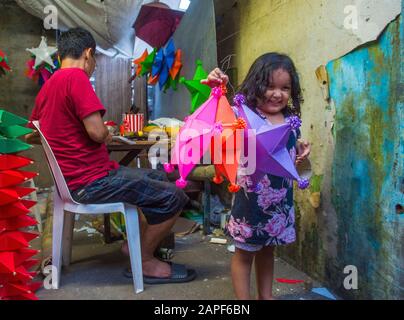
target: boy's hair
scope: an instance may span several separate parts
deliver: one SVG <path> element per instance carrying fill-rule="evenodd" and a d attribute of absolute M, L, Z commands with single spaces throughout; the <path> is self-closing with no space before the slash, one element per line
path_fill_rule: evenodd
<path fill-rule="evenodd" d="M 271 82 L 271 79 L 274 71 L 281 69 L 287 71 L 291 78 L 291 97 L 293 101 L 293 107 L 285 109 L 284 113 L 288 115 L 294 115 L 301 116 L 301 104 L 303 101 L 299 78 L 297 71 L 293 62 L 289 56 L 273 52 L 262 55 L 256 60 L 251 67 L 246 77 L 239 90 L 247 99 L 247 104 L 252 108 L 258 106 L 258 99 L 264 99 L 267 90 Z"/>
<path fill-rule="evenodd" d="M 62 60 L 68 57 L 75 59 L 79 59 L 83 53 L 86 49 L 91 48 L 94 55 L 96 47 L 96 43 L 93 37 L 90 32 L 80 27 L 71 29 L 61 34 L 58 43 L 58 52 L 61 60 Z"/>

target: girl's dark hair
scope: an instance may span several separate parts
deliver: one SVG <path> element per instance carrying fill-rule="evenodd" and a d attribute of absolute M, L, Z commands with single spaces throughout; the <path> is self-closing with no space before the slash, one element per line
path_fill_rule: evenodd
<path fill-rule="evenodd" d="M 282 69 L 288 72 L 291 78 L 291 97 L 293 101 L 293 108 L 287 107 L 284 113 L 288 115 L 294 115 L 301 116 L 301 105 L 303 102 L 302 92 L 298 74 L 294 64 L 290 57 L 286 55 L 277 53 L 267 53 L 258 58 L 251 67 L 244 81 L 240 87 L 239 92 L 245 96 L 247 100 L 247 104 L 252 108 L 258 106 L 258 100 L 261 100 L 265 98 L 265 94 L 272 80 L 273 72 L 279 69 Z"/>
<path fill-rule="evenodd" d="M 75 59 L 79 59 L 83 53 L 86 49 L 91 48 L 94 55 L 96 48 L 96 43 L 93 37 L 90 32 L 82 28 L 73 28 L 61 34 L 58 43 L 58 52 L 61 59 L 62 60 L 68 57 Z"/>

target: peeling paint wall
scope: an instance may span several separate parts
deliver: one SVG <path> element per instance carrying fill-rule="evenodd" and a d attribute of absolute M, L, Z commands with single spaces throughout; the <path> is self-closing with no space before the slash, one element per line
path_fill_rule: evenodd
<path fill-rule="evenodd" d="M 230 67 L 237 72 L 235 86 L 240 84 L 254 60 L 264 52 L 277 51 L 290 55 L 295 62 L 299 71 L 304 92 L 302 136 L 313 144 L 311 158 L 313 173 L 312 185 L 310 190 L 296 192 L 296 219 L 298 227 L 298 239 L 295 245 L 279 250 L 278 254 L 304 271 L 324 282 L 343 297 L 352 298 L 402 298 L 403 286 L 403 218 L 396 213 L 395 205 L 403 202 L 399 177 L 402 173 L 402 162 L 403 146 L 399 145 L 400 117 L 397 91 L 401 58 L 400 53 L 400 31 L 403 27 L 397 16 L 401 11 L 401 2 L 393 0 L 332 1 L 325 0 L 296 1 L 292 0 L 253 0 L 216 2 L 216 15 L 220 22 L 218 26 L 218 56 L 220 60 L 230 53 L 235 55 Z M 331 102 L 325 100 L 314 71 L 321 65 L 327 65 L 331 83 Z M 359 290 L 349 291 L 343 288 L 344 268 L 348 265 L 354 265 L 358 268 Z M 359 30 L 348 30 L 343 26 L 347 15 L 344 11 L 347 5 L 356 5 L 359 16 Z M 379 41 L 368 43 L 377 39 L 388 24 L 390 26 Z M 352 77 L 348 81 L 342 81 L 348 72 Z"/>
<path fill-rule="evenodd" d="M 402 156 L 403 140 L 400 141 L 400 113 L 397 87 L 400 76 L 400 30 L 402 30 L 402 19 L 398 19 L 389 25 L 378 41 L 360 48 L 345 56 L 330 63 L 327 67 L 331 81 L 331 94 L 336 110 L 336 115 L 334 132 L 335 138 L 335 146 L 332 177 L 332 202 L 337 213 L 338 225 L 338 264 L 342 267 L 346 264 L 357 266 L 360 276 L 359 287 L 363 294 L 369 297 L 379 299 L 404 297 L 403 282 L 404 278 L 402 244 L 404 239 L 403 218 L 396 211 L 396 206 L 404 203 L 403 194 L 400 190 L 399 183 L 403 176 Z"/>

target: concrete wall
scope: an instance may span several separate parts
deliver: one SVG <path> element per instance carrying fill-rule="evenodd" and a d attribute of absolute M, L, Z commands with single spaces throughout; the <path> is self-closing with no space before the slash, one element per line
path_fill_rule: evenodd
<path fill-rule="evenodd" d="M 188 79 L 192 79 L 196 68 L 196 59 L 202 60 L 204 69 L 208 71 L 215 67 L 217 63 L 215 20 L 213 0 L 193 0 L 190 5 L 173 37 L 176 47 L 182 50 L 183 68 L 180 75 Z M 156 86 L 155 107 L 152 114 L 152 119 L 156 119 L 162 117 L 173 117 L 182 120 L 188 115 L 191 107 L 191 97 L 189 92 L 184 85 L 179 84 L 178 91 L 168 90 L 166 94 L 159 90 L 159 85 Z"/>
<path fill-rule="evenodd" d="M 402 146 L 399 141 L 399 100 L 396 89 L 399 83 L 398 71 L 400 67 L 400 32 L 403 23 L 396 17 L 401 8 L 399 1 L 333 1 L 323 0 L 303 1 L 281 0 L 252 0 L 234 1 L 215 1 L 218 22 L 218 52 L 219 60 L 230 54 L 235 54 L 231 67 L 236 69 L 233 85 L 238 86 L 244 78 L 252 62 L 264 52 L 279 51 L 290 55 L 295 62 L 299 71 L 304 92 L 302 136 L 313 144 L 311 159 L 314 174 L 310 190 L 296 192 L 298 240 L 295 245 L 279 250 L 279 254 L 297 267 L 326 283 L 343 297 L 368 298 L 402 298 L 403 278 L 403 216 L 397 214 L 395 206 L 403 203 L 399 175 L 402 175 Z M 331 83 L 331 103 L 325 100 L 314 71 L 321 65 L 327 65 Z M 344 268 L 348 265 L 356 265 L 359 273 L 359 290 L 349 292 L 343 288 Z M 357 5 L 359 16 L 367 19 L 359 21 L 359 29 L 355 31 L 344 29 L 345 5 Z M 387 25 L 390 26 L 379 41 L 368 43 L 376 39 Z M 319 194 L 321 201 L 318 207 L 315 202 Z M 352 51 L 352 55 L 339 59 Z"/>
<path fill-rule="evenodd" d="M 22 9 L 12 0 L 2 0 L 0 3 L 0 48 L 7 54 L 11 68 L 14 70 L 5 77 L 0 78 L 0 108 L 11 112 L 28 119 L 34 105 L 35 98 L 41 87 L 25 76 L 26 65 L 26 61 L 30 59 L 30 53 L 26 51 L 26 48 L 38 47 L 42 35 L 47 36 L 48 41 L 48 45 L 55 46 L 56 41 L 54 32 L 45 32 L 41 20 L 29 14 Z M 35 148 L 24 153 L 36 162 L 34 166 L 28 169 L 41 173 L 36 180 L 37 186 L 43 187 L 52 185 L 51 178 L 40 146 L 36 146 Z"/>
<path fill-rule="evenodd" d="M 336 118 L 334 130 L 335 148 L 332 169 L 332 203 L 336 211 L 338 223 L 337 235 L 338 247 L 337 246 L 339 268 L 348 263 L 357 266 L 361 276 L 360 286 L 362 293 L 374 298 L 404 298 L 403 286 L 404 282 L 404 264 L 403 243 L 404 237 L 403 218 L 398 207 L 404 203 L 403 188 L 403 137 L 402 124 L 403 109 L 399 107 L 398 86 L 400 75 L 400 33 L 403 29 L 402 18 L 390 24 L 379 40 L 330 63 L 327 67 L 331 81 L 331 96 L 335 104 Z"/>

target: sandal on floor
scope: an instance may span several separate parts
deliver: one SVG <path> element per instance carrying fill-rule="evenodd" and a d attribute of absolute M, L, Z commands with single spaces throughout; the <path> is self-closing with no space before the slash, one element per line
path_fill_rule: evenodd
<path fill-rule="evenodd" d="M 49 272 L 45 273 L 45 269 L 47 266 L 51 266 L 52 264 L 52 256 L 48 256 L 42 260 L 41 263 L 41 267 L 40 267 L 42 275 L 45 277 L 49 274 Z"/>
<path fill-rule="evenodd" d="M 143 276 L 143 280 L 145 284 L 158 284 L 179 283 L 184 283 L 192 281 L 196 278 L 196 271 L 192 269 L 187 269 L 184 265 L 172 263 L 168 263 L 171 265 L 171 276 L 166 278 Z M 124 269 L 124 276 L 128 278 L 132 278 L 132 273 L 130 268 Z"/>

